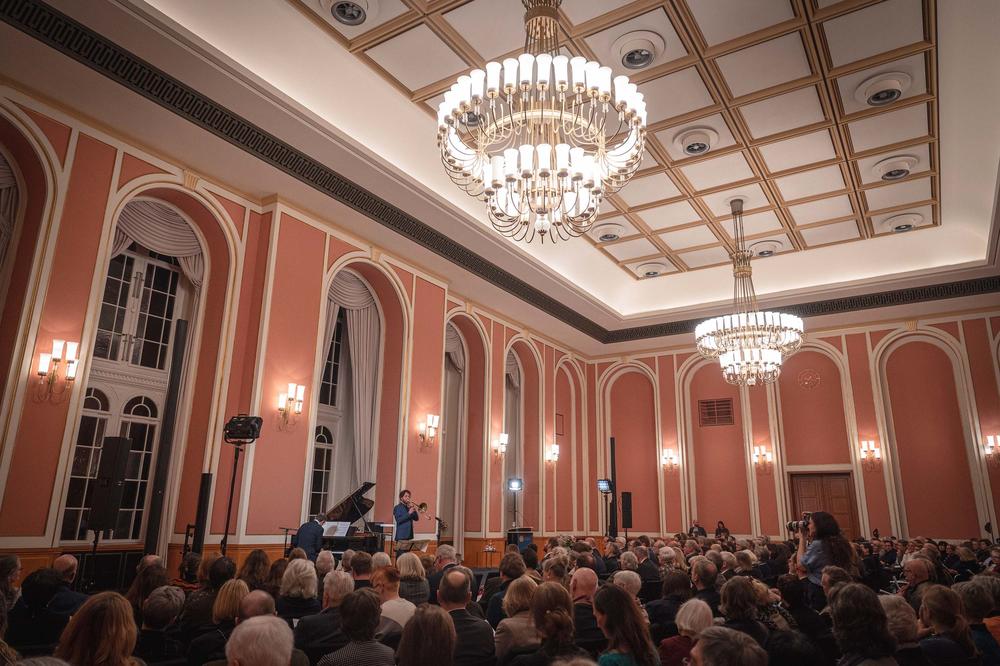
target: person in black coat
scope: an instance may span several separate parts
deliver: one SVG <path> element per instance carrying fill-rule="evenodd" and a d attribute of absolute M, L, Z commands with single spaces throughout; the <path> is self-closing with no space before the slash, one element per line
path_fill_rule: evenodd
<path fill-rule="evenodd" d="M 437 604 L 437 591 L 440 585 L 441 579 L 446 572 L 452 568 L 458 565 L 456 558 L 456 552 L 454 547 L 445 543 L 437 548 L 435 560 L 435 572 L 431 574 L 427 577 L 430 592 L 429 597 L 429 602 L 433 604 Z M 475 576 L 473 576 L 471 593 L 474 600 L 478 595 L 479 583 Z"/>
<path fill-rule="evenodd" d="M 185 599 L 184 591 L 177 587 L 167 585 L 154 589 L 147 598 L 143 606 L 143 622 L 138 633 L 136 645 L 132 654 L 149 664 L 154 664 L 177 659 L 183 655 L 182 645 L 170 634 L 169 629 L 179 615 L 184 605 Z"/>
<path fill-rule="evenodd" d="M 51 654 L 69 620 L 69 616 L 52 612 L 48 606 L 60 589 L 61 579 L 58 573 L 52 568 L 38 569 L 27 576 L 21 586 L 21 596 L 9 613 L 6 642 L 24 656 L 40 654 Z"/>
<path fill-rule="evenodd" d="M 309 560 L 315 562 L 319 552 L 322 548 L 322 540 L 324 529 L 325 514 L 318 514 L 311 520 L 301 525 L 292 539 L 292 546 L 302 548 Z"/>
<path fill-rule="evenodd" d="M 77 558 L 69 554 L 58 556 L 53 563 L 53 567 L 60 576 L 61 580 L 59 589 L 49 605 L 49 610 L 57 614 L 72 615 L 87 600 L 88 595 L 73 590 L 73 584 L 77 574 L 78 568 Z"/>
<path fill-rule="evenodd" d="M 313 564 L 307 560 L 299 559 L 290 561 L 282 578 L 279 596 L 276 601 L 276 607 L 278 616 L 287 621 L 290 628 L 294 629 L 296 620 L 306 616 L 315 614 L 320 612 L 322 608 L 317 596 L 317 580 Z"/>
<path fill-rule="evenodd" d="M 456 631 L 456 639 L 453 664 L 457 666 L 493 666 L 496 662 L 494 632 L 487 622 L 470 614 L 465 608 L 471 600 L 471 572 L 463 567 L 454 567 L 442 577 L 438 592 L 439 605 L 450 614 Z"/>
<path fill-rule="evenodd" d="M 345 646 L 350 641 L 342 629 L 340 610 L 340 606 L 346 596 L 353 591 L 354 585 L 351 575 L 342 571 L 335 571 L 327 574 L 324 581 L 323 596 L 323 610 L 319 613 L 302 617 L 294 628 L 295 647 L 305 652 L 312 664 L 316 664 L 324 655 L 329 654 Z"/>
<path fill-rule="evenodd" d="M 649 555 L 649 551 L 647 547 L 643 546 L 637 546 L 634 551 L 636 556 L 639 561 L 638 572 L 643 582 L 658 581 L 660 578 L 658 565 L 652 559 Z"/>

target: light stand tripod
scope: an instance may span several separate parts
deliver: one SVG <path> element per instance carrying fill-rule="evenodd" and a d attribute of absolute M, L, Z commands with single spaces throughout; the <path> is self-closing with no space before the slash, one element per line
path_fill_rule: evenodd
<path fill-rule="evenodd" d="M 237 473 L 240 454 L 248 444 L 252 444 L 259 437 L 262 421 L 261 417 L 253 417 L 246 415 L 239 415 L 229 419 L 224 428 L 224 441 L 234 446 L 234 452 L 229 491 L 224 532 L 220 545 L 221 554 L 225 557 L 227 550 L 233 501 Z"/>

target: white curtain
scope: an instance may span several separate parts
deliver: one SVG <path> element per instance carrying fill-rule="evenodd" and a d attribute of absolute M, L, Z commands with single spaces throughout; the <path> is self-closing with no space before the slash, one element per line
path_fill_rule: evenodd
<path fill-rule="evenodd" d="M 506 357 L 505 372 L 507 382 L 511 384 L 513 388 L 517 389 L 520 385 L 520 373 L 518 363 L 513 351 L 510 351 Z"/>
<path fill-rule="evenodd" d="M 376 479 L 375 435 L 375 396 L 380 348 L 380 323 L 374 296 L 363 281 L 357 275 L 345 270 L 336 275 L 329 289 L 324 350 L 330 348 L 340 307 L 346 311 L 347 336 L 352 370 L 351 396 L 354 438 L 354 457 L 357 484 Z"/>
<path fill-rule="evenodd" d="M 0 266 L 3 265 L 13 235 L 17 205 L 17 190 L 15 177 L 12 168 L 0 154 Z"/>
<path fill-rule="evenodd" d="M 112 256 L 116 256 L 125 250 L 133 241 L 155 252 L 177 258 L 182 272 L 194 286 L 196 290 L 200 290 L 204 277 L 204 258 L 199 240 L 188 222 L 173 208 L 165 204 L 149 199 L 135 199 L 125 206 L 119 216 L 112 248 Z"/>
<path fill-rule="evenodd" d="M 453 324 L 446 325 L 445 348 L 446 354 L 459 373 L 463 373 L 465 368 L 465 361 L 464 350 L 461 336 Z"/>

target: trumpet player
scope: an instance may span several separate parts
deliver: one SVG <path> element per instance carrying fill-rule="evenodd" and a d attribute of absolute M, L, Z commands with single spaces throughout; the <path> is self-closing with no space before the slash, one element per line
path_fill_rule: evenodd
<path fill-rule="evenodd" d="M 393 512 L 395 524 L 395 541 L 406 540 L 412 540 L 414 535 L 413 522 L 419 520 L 419 513 L 418 506 L 412 501 L 410 492 L 407 488 L 398 493 L 400 502 L 394 507 Z"/>

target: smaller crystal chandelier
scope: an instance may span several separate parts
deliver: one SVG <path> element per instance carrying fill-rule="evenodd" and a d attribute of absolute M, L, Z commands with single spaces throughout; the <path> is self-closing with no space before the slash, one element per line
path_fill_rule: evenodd
<path fill-rule="evenodd" d="M 743 224 L 743 198 L 730 199 L 733 218 L 736 248 L 732 255 L 734 282 L 734 313 L 706 320 L 696 327 L 695 336 L 698 350 L 705 357 L 719 360 L 726 381 L 731 384 L 751 386 L 773 382 L 779 377 L 782 360 L 799 349 L 802 343 L 803 321 L 797 316 L 776 312 L 760 312 L 752 281 L 751 252 L 746 249 Z"/>

